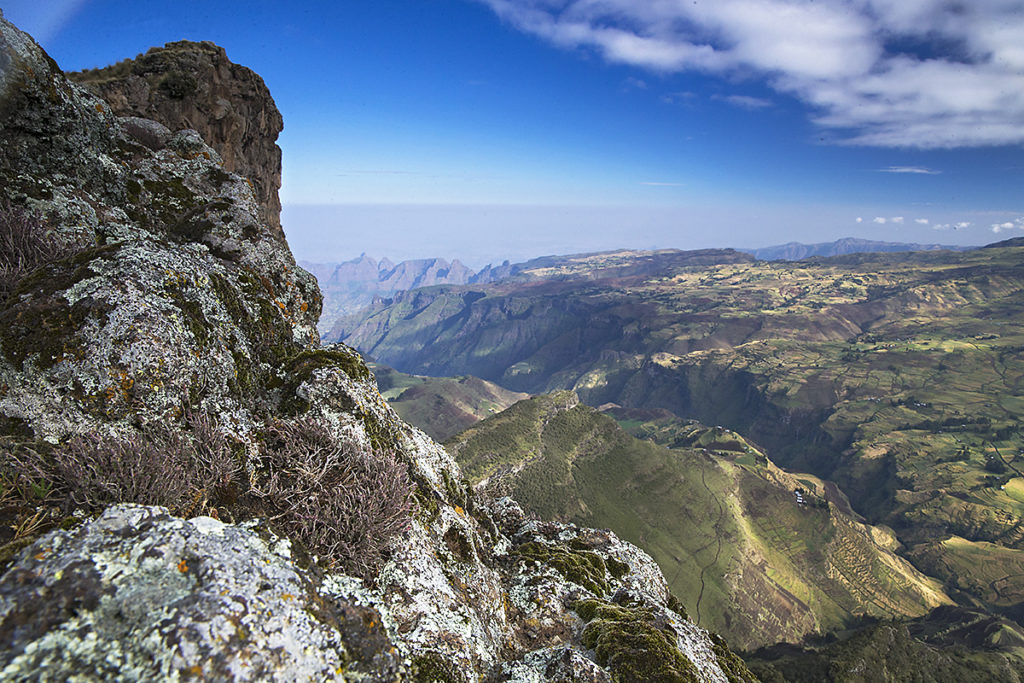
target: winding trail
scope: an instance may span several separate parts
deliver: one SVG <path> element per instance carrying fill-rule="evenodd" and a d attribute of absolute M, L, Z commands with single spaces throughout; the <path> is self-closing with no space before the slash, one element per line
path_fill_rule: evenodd
<path fill-rule="evenodd" d="M 713 493 L 706 483 L 705 478 L 705 469 L 701 467 L 701 482 L 710 497 L 715 501 L 719 511 L 718 519 L 713 525 L 714 535 L 716 546 L 714 558 L 712 561 L 702 567 L 700 573 L 700 590 L 695 608 L 696 616 L 696 622 L 699 626 L 701 622 L 701 604 L 705 588 L 705 580 L 704 578 L 706 571 L 717 564 L 719 559 L 722 547 L 722 541 L 721 526 L 725 512 L 720 500 Z M 716 465 L 709 454 L 706 458 L 714 465 Z"/>

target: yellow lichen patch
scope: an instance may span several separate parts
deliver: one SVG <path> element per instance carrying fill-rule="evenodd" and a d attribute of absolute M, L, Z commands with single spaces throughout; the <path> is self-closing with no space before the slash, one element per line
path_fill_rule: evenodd
<path fill-rule="evenodd" d="M 664 352 L 660 352 L 654 354 L 650 359 L 656 364 L 663 367 L 670 368 L 674 367 L 680 360 L 679 356 Z"/>

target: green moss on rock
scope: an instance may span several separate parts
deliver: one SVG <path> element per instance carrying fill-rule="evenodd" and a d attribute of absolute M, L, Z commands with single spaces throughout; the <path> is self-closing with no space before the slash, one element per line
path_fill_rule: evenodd
<path fill-rule="evenodd" d="M 21 367 L 29 356 L 35 356 L 37 366 L 44 369 L 51 367 L 66 357 L 80 358 L 86 352 L 78 332 L 83 326 L 86 319 L 92 315 L 104 321 L 110 308 L 105 302 L 87 298 L 77 301 L 72 307 L 62 296 L 41 296 L 0 312 L 0 342 L 5 358 Z"/>
<path fill-rule="evenodd" d="M 47 295 L 66 290 L 75 284 L 95 274 L 90 265 L 95 261 L 102 259 L 114 259 L 121 245 L 112 244 L 102 246 L 87 248 L 63 259 L 49 263 L 35 270 L 22 279 L 10 296 L 9 301 L 14 302 L 24 294 Z"/>
<path fill-rule="evenodd" d="M 175 236 L 187 239 L 190 233 L 179 226 L 183 216 L 194 210 L 202 203 L 193 191 L 188 188 L 180 178 L 173 177 L 166 179 L 147 179 L 143 181 L 144 195 L 140 190 L 138 203 L 125 207 L 129 217 L 147 226 L 171 229 Z"/>
<path fill-rule="evenodd" d="M 709 632 L 709 636 L 712 642 L 712 646 L 719 666 L 726 675 L 730 683 L 756 683 L 758 679 L 749 670 L 741 658 L 731 651 L 724 639 L 716 633 Z"/>
<path fill-rule="evenodd" d="M 443 484 L 450 503 L 461 507 L 468 510 L 472 507 L 472 500 L 473 494 L 471 486 L 467 478 L 458 481 L 446 470 L 442 472 Z"/>
<path fill-rule="evenodd" d="M 433 652 L 429 652 L 413 657 L 411 665 L 411 680 L 417 683 L 465 683 L 466 679 L 457 664 L 446 659 L 440 654 Z"/>
<path fill-rule="evenodd" d="M 689 618 L 688 613 L 684 606 L 674 594 L 670 593 L 667 602 L 667 607 L 682 618 L 688 620 Z"/>
<path fill-rule="evenodd" d="M 282 390 L 283 409 L 290 414 L 299 414 L 309 409 L 309 403 L 296 394 L 298 387 L 310 379 L 315 370 L 323 368 L 337 368 L 353 379 L 369 379 L 371 375 L 362 358 L 353 352 L 320 349 L 302 351 L 286 359 L 284 364 L 285 380 Z M 376 420 L 370 416 L 364 414 L 363 421 L 371 441 L 382 441 L 381 445 L 387 445 L 386 430 L 378 424 Z"/>
<path fill-rule="evenodd" d="M 652 681 L 671 683 L 700 681 L 697 669 L 676 646 L 676 636 L 668 623 L 661 623 L 649 609 L 623 607 L 599 600 L 584 600 L 576 603 L 573 608 L 587 623 L 582 638 L 584 646 L 595 650 L 599 664 L 609 669 L 615 682 Z"/>
<path fill-rule="evenodd" d="M 201 305 L 197 301 L 186 296 L 177 286 L 169 285 L 164 288 L 165 296 L 180 310 L 182 322 L 190 331 L 200 347 L 206 346 L 210 338 L 210 325 L 206 318 Z"/>
<path fill-rule="evenodd" d="M 599 596 L 604 596 L 609 589 L 607 564 L 601 556 L 591 551 L 577 550 L 558 544 L 547 544 L 535 541 L 531 541 L 520 546 L 512 552 L 523 558 L 537 561 L 550 566 L 557 570 L 564 578 L 585 588 Z"/>
<path fill-rule="evenodd" d="M 410 468 L 410 477 L 414 484 L 411 497 L 416 504 L 415 516 L 426 526 L 432 523 L 440 516 L 440 502 L 433 488 L 427 480 L 413 468 Z"/>

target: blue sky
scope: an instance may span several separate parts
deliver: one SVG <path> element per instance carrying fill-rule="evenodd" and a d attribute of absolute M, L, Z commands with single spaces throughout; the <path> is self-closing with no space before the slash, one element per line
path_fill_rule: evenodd
<path fill-rule="evenodd" d="M 851 236 L 897 241 L 981 244 L 1024 234 L 1024 7 L 1020 0 L 817 0 L 347 0 L 307 3 L 88 0 L 0 1 L 6 17 L 35 37 L 66 70 L 102 66 L 179 38 L 213 40 L 264 78 L 285 118 L 283 223 L 299 258 L 340 261 L 365 252 L 394 259 L 436 256 L 461 259 L 473 267 L 509 258 L 626 247 L 754 247 L 790 241 L 816 242 Z"/>

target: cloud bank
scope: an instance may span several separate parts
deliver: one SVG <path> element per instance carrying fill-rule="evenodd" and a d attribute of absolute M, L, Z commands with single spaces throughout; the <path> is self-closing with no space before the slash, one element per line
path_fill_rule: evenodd
<path fill-rule="evenodd" d="M 992 232 L 997 234 L 1011 230 L 1017 229 L 1020 230 L 1024 230 L 1024 217 L 1019 217 L 1014 220 L 1001 223 L 992 224 L 991 227 Z"/>
<path fill-rule="evenodd" d="M 934 148 L 975 147 L 1024 143 L 1024 9 L 1018 0 L 700 0 L 479 0 L 515 27 L 568 49 L 594 49 L 607 60 L 661 72 L 695 71 L 728 77 L 761 76 L 777 92 L 796 97 L 810 107 L 812 120 L 828 132 L 834 143 L 887 147 Z"/>
<path fill-rule="evenodd" d="M 901 174 L 911 174 L 934 175 L 941 174 L 941 171 L 931 169 L 923 167 L 911 166 L 891 166 L 883 169 L 878 169 L 879 172 Z"/>

